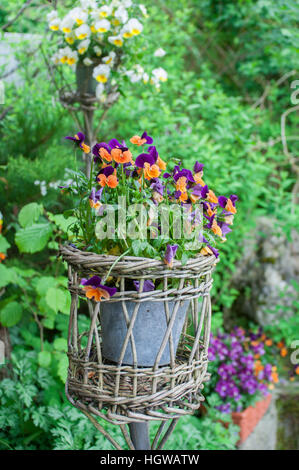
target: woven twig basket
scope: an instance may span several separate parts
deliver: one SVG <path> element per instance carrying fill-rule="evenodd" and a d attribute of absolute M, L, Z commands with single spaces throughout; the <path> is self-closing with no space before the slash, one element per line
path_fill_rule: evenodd
<path fill-rule="evenodd" d="M 66 393 L 72 404 L 83 411 L 96 415 L 114 424 L 120 424 L 177 418 L 183 415 L 193 413 L 204 399 L 201 393 L 204 383 L 208 378 L 207 370 L 211 315 L 210 291 L 212 283 L 212 272 L 217 261 L 214 256 L 200 256 L 190 260 L 183 267 L 180 261 L 174 261 L 172 270 L 159 260 L 126 256 L 116 263 L 109 275 L 118 286 L 118 291 L 110 300 L 97 303 L 86 298 L 80 284 L 81 279 L 95 275 L 104 279 L 117 257 L 81 251 L 68 245 L 61 247 L 60 253 L 68 265 L 69 290 L 72 298 L 69 324 L 68 343 L 69 366 Z M 148 301 L 164 307 L 161 313 L 166 318 L 166 325 L 161 344 L 150 367 L 139 366 L 134 326 L 141 304 Z M 101 321 L 101 308 L 104 302 L 117 303 L 124 317 L 127 328 L 119 359 L 116 363 L 105 359 L 103 355 Z M 173 330 L 178 310 L 186 301 L 189 305 L 176 352 L 173 337 Z M 88 331 L 79 331 L 78 312 L 83 311 L 82 302 L 87 302 L 90 319 Z M 146 279 L 154 280 L 163 287 L 150 292 L 143 292 L 143 284 Z M 131 348 L 133 360 L 132 365 L 124 364 L 123 360 L 127 347 Z M 169 364 L 159 365 L 165 348 L 169 348 Z M 132 284 L 132 280 L 139 281 L 139 291 L 125 289 Z M 171 288 L 169 282 L 173 279 L 178 280 L 178 288 Z M 128 313 L 128 302 L 134 302 L 134 312 Z M 152 334 L 161 329 L 161 325 L 157 324 Z"/>

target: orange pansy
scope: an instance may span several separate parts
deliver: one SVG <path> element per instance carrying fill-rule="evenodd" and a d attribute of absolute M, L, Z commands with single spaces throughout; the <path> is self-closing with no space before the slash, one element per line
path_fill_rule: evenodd
<path fill-rule="evenodd" d="M 107 186 L 111 188 L 115 188 L 118 184 L 118 180 L 116 174 L 115 175 L 116 171 L 115 173 L 107 177 L 107 181 L 106 182 Z"/>
<path fill-rule="evenodd" d="M 233 213 L 231 214 L 235 214 L 237 211 L 232 202 L 229 198 L 226 204 L 225 208 L 227 211 Z"/>
<path fill-rule="evenodd" d="M 176 189 L 177 191 L 181 191 L 182 193 L 186 192 L 187 188 L 186 187 L 187 182 L 187 178 L 183 176 L 179 178 L 178 179 L 176 182 Z"/>
<path fill-rule="evenodd" d="M 207 195 L 207 199 L 209 202 L 216 203 L 218 202 L 218 199 L 215 194 L 212 190 L 209 190 L 208 194 Z"/>
<path fill-rule="evenodd" d="M 166 162 L 164 162 L 158 155 L 158 158 L 156 162 L 156 163 L 159 167 L 162 170 L 166 170 Z"/>
<path fill-rule="evenodd" d="M 107 161 L 110 162 L 112 161 L 112 157 L 110 153 L 103 147 L 101 147 L 99 151 L 100 156 Z"/>
<path fill-rule="evenodd" d="M 143 139 L 139 136 L 136 135 L 134 136 L 130 139 L 130 142 L 139 146 L 144 145 L 142 144 L 146 143 L 146 139 Z"/>
<path fill-rule="evenodd" d="M 95 288 L 91 286 L 85 286 L 83 288 L 85 292 L 86 297 L 90 299 L 94 298 L 94 299 L 96 302 L 101 301 L 102 298 L 104 298 L 108 300 L 110 299 L 110 297 L 109 293 L 105 290 L 98 287 L 99 288 Z"/>
<path fill-rule="evenodd" d="M 153 178 L 157 178 L 160 174 L 161 171 L 159 167 L 155 164 L 150 166 L 150 164 L 146 162 L 144 164 L 144 175 L 145 179 L 150 180 Z"/>

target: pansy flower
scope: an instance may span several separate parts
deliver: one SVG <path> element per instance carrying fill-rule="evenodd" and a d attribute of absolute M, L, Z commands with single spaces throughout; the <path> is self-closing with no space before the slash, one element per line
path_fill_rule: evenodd
<path fill-rule="evenodd" d="M 206 215 L 205 216 L 209 221 L 209 223 L 204 227 L 210 229 L 211 229 L 215 235 L 222 236 L 222 232 L 220 226 L 219 226 L 215 217 L 215 214 L 214 214 L 210 217 Z"/>
<path fill-rule="evenodd" d="M 166 252 L 164 258 L 164 263 L 170 268 L 172 268 L 173 264 L 173 260 L 176 254 L 178 247 L 178 245 L 167 245 Z"/>
<path fill-rule="evenodd" d="M 138 168 L 142 168 L 145 179 L 150 180 L 159 177 L 161 171 L 159 167 L 156 163 L 157 159 L 157 155 L 155 151 L 155 147 L 152 147 L 149 153 L 143 153 L 139 155 L 136 159 L 135 164 Z"/>
<path fill-rule="evenodd" d="M 224 196 L 220 196 L 218 199 L 218 204 L 228 212 L 232 214 L 235 214 L 237 211 L 235 207 L 235 203 L 238 199 L 239 198 L 235 195 L 231 195 L 230 198 L 228 198 Z"/>
<path fill-rule="evenodd" d="M 187 169 L 184 169 L 180 170 L 178 166 L 175 166 L 174 171 L 174 175 L 173 177 L 175 182 L 177 182 L 181 177 L 185 177 L 187 181 L 191 183 L 195 183 L 195 181 L 191 171 Z"/>
<path fill-rule="evenodd" d="M 164 198 L 163 199 L 164 190 L 164 186 L 162 183 L 158 178 L 154 178 L 150 187 L 153 191 L 152 196 L 153 201 L 157 204 L 162 202 Z"/>
<path fill-rule="evenodd" d="M 96 192 L 95 188 L 92 188 L 92 190 L 89 197 L 89 201 L 90 207 L 95 209 L 97 210 L 101 207 L 101 203 L 100 201 L 103 189 L 103 188 Z"/>
<path fill-rule="evenodd" d="M 148 151 L 154 158 L 156 163 L 160 169 L 164 171 L 166 168 L 166 162 L 163 161 L 160 157 L 155 146 L 150 146 L 148 147 Z"/>
<path fill-rule="evenodd" d="M 95 275 L 89 279 L 84 278 L 81 280 L 81 284 L 85 292 L 86 297 L 95 300 L 97 303 L 103 299 L 108 300 L 117 292 L 117 288 L 113 287 L 109 287 L 104 285 L 102 285 L 102 281 L 100 277 Z"/>
<path fill-rule="evenodd" d="M 116 174 L 116 169 L 111 166 L 107 166 L 103 168 L 102 168 L 98 174 L 97 176 L 97 180 L 99 184 L 103 187 L 107 186 L 111 188 L 115 188 L 118 184 L 118 180 Z"/>
<path fill-rule="evenodd" d="M 129 163 L 133 164 L 132 155 L 132 154 L 129 149 L 125 147 L 123 148 L 113 148 L 111 151 L 111 156 L 116 163 L 123 164 Z"/>
<path fill-rule="evenodd" d="M 70 136 L 66 136 L 65 139 L 71 140 L 74 141 L 75 144 L 85 152 L 83 153 L 89 153 L 90 151 L 90 147 L 84 143 L 85 137 L 85 136 L 82 132 L 78 132 L 74 137 Z"/>
<path fill-rule="evenodd" d="M 111 151 L 109 145 L 104 142 L 102 142 L 94 145 L 92 149 L 92 153 L 95 155 L 94 161 L 95 163 L 99 161 L 100 159 L 105 160 L 108 162 L 111 162 L 112 160 Z"/>
<path fill-rule="evenodd" d="M 142 292 L 149 292 L 155 290 L 155 285 L 153 281 L 149 280 L 145 280 L 144 283 Z M 137 291 L 139 291 L 140 282 L 134 280 L 133 283 Z"/>
<path fill-rule="evenodd" d="M 196 183 L 202 185 L 200 186 L 205 186 L 205 184 L 203 180 L 202 181 L 203 171 L 203 167 L 205 166 L 197 161 L 196 162 L 193 169 L 194 170 L 194 174 L 193 176 Z"/>
<path fill-rule="evenodd" d="M 152 137 L 148 135 L 146 131 L 142 134 L 142 136 L 141 137 L 137 135 L 133 136 L 130 140 L 130 142 L 136 145 L 140 146 L 145 144 L 149 144 L 149 145 L 153 143 L 153 141 Z"/>
<path fill-rule="evenodd" d="M 210 245 L 208 244 L 200 250 L 200 254 L 205 255 L 203 256 L 210 255 L 214 255 L 217 259 L 219 256 L 219 251 Z"/>
<path fill-rule="evenodd" d="M 178 190 L 174 192 L 174 195 L 175 199 L 176 199 L 183 203 L 187 202 L 188 198 L 188 193 L 186 191 L 182 191 Z"/>

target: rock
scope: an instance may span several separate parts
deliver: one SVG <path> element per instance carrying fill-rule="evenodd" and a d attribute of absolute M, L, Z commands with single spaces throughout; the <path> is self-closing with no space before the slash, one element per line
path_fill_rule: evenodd
<path fill-rule="evenodd" d="M 297 291 L 290 281 L 294 280 L 299 283 L 299 233 L 293 232 L 292 241 L 288 241 L 281 229 L 275 226 L 275 221 L 266 217 L 262 217 L 257 220 L 256 229 L 252 238 L 248 240 L 245 248 L 244 255 L 235 272 L 232 283 L 235 288 L 239 290 L 240 294 L 232 307 L 231 311 L 226 313 L 229 322 L 234 317 L 247 316 L 262 326 L 277 323 L 281 317 L 288 318 L 296 313 L 294 302 L 297 298 Z"/>

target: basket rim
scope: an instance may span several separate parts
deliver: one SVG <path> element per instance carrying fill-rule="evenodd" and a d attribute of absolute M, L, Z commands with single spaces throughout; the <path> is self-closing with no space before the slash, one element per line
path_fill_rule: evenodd
<path fill-rule="evenodd" d="M 183 266 L 181 260 L 173 260 L 173 264 L 172 268 L 168 268 L 166 264 L 162 260 L 152 258 L 132 256 L 123 256 L 117 263 L 114 268 L 115 270 L 120 271 L 124 268 L 127 273 L 128 268 L 132 269 L 150 269 L 154 268 L 163 269 L 169 272 L 173 272 L 173 269 L 181 271 L 187 271 L 190 269 L 197 270 L 198 268 L 202 269 L 210 268 L 219 262 L 219 258 L 217 258 L 213 255 L 206 256 L 199 254 L 200 255 L 190 258 Z M 118 260 L 119 256 L 104 254 L 100 254 L 79 249 L 70 244 L 64 244 L 59 246 L 59 255 L 67 262 L 73 265 L 79 265 L 86 264 L 90 261 L 98 267 L 101 266 L 106 267 Z"/>

